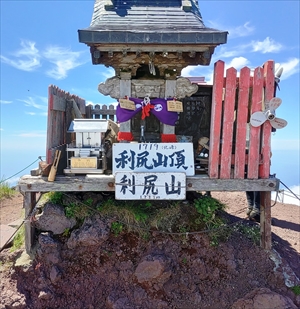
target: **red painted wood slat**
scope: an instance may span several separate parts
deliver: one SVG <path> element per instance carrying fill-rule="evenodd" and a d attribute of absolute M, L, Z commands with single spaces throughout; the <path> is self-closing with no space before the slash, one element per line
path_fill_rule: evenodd
<path fill-rule="evenodd" d="M 248 179 L 257 179 L 258 177 L 259 156 L 260 148 L 260 137 L 261 127 L 254 127 L 250 125 L 249 153 L 248 171 L 247 173 Z M 263 100 L 263 89 L 264 83 L 263 68 L 259 67 L 254 70 L 253 85 L 253 90 L 251 104 L 251 113 L 262 110 Z"/>
<path fill-rule="evenodd" d="M 262 147 L 261 151 L 263 159 L 263 164 L 259 168 L 259 178 L 269 178 L 270 172 L 270 167 L 271 161 L 270 157 L 271 151 L 271 131 L 272 127 L 269 121 L 266 121 L 262 127 Z M 275 84 L 274 65 L 274 61 L 267 61 L 264 66 L 265 88 L 265 101 L 268 102 L 274 97 L 275 91 Z"/>
<path fill-rule="evenodd" d="M 217 61 L 214 66 L 214 71 L 212 101 L 211 117 L 210 132 L 210 143 L 209 158 L 208 173 L 210 178 L 219 178 L 219 154 L 221 125 L 222 107 L 223 84 L 224 76 L 224 66 L 225 66 L 223 61 Z"/>
<path fill-rule="evenodd" d="M 245 67 L 240 70 L 238 101 L 237 109 L 236 130 L 235 160 L 234 165 L 234 178 L 241 179 L 245 178 L 245 159 L 246 155 L 245 151 L 246 147 L 246 136 L 247 132 L 248 112 L 249 94 L 250 80 L 250 69 L 247 67 Z"/>
<path fill-rule="evenodd" d="M 231 171 L 231 160 L 232 152 L 233 136 L 234 114 L 235 103 L 236 89 L 236 78 L 237 72 L 235 68 L 231 68 L 226 71 L 226 79 L 225 96 L 223 108 L 223 116 L 222 135 L 221 154 L 220 179 L 230 179 Z"/>

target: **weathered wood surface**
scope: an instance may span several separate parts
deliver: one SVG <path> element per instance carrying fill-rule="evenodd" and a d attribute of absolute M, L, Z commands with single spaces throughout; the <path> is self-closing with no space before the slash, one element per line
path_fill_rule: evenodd
<path fill-rule="evenodd" d="M 260 243 L 261 247 L 265 249 L 266 250 L 270 250 L 272 245 L 271 228 L 271 193 L 269 192 L 261 192 L 261 196 L 260 217 L 260 233 L 261 239 Z"/>
<path fill-rule="evenodd" d="M 247 124 L 252 113 L 264 110 L 264 103 L 268 103 L 274 96 L 275 79 L 274 72 L 274 61 L 267 61 L 263 67 L 257 67 L 254 71 L 253 78 L 250 74 L 250 69 L 246 67 L 242 69 L 238 79 L 234 68 L 227 69 L 224 78 L 224 69 L 225 65 L 223 61 L 215 62 L 213 89 L 210 136 L 210 146 L 208 172 L 210 178 L 231 179 L 229 178 L 242 179 L 248 179 L 269 178 L 270 170 L 271 142 L 271 126 L 268 120 L 261 127 L 254 127 L 250 126 L 249 143 L 247 143 Z M 232 165 L 232 154 L 235 154 L 235 161 Z M 221 156 L 220 162 L 217 158 Z M 245 156 L 248 151 L 249 156 Z"/>
<path fill-rule="evenodd" d="M 260 141 L 261 127 L 256 127 L 250 126 L 249 150 L 248 174 L 248 178 L 253 179 L 258 178 L 259 156 L 260 148 Z M 258 111 L 262 111 L 263 101 L 263 89 L 264 79 L 263 70 L 260 66 L 254 70 L 253 87 L 251 110 L 251 114 Z"/>
<path fill-rule="evenodd" d="M 236 87 L 236 77 L 237 73 L 234 68 L 231 68 L 226 71 L 226 82 L 224 103 L 223 110 L 223 116 L 222 145 L 222 152 L 220 170 L 220 178 L 225 179 L 229 179 L 231 176 L 231 159 L 233 140 L 233 132 L 235 107 Z"/>
<path fill-rule="evenodd" d="M 274 61 L 268 61 L 264 66 L 255 69 L 253 76 L 250 76 L 250 69 L 246 67 L 241 70 L 239 78 L 234 68 L 227 69 L 224 75 L 225 64 L 222 60 L 215 63 L 210 128 L 210 151 L 208 169 L 208 176 L 213 179 L 249 179 L 268 178 L 270 173 L 271 137 L 271 127 L 268 120 L 260 127 L 250 127 L 249 149 L 247 149 L 247 123 L 252 112 L 263 110 L 264 100 L 268 102 L 274 95 Z M 53 86 L 49 86 L 49 105 L 47 147 L 47 163 L 52 163 L 54 155 L 56 149 L 63 150 L 62 146 L 70 142 L 71 136 L 65 132 L 71 120 L 78 116 L 78 112 L 84 112 L 85 117 L 90 118 L 115 120 L 116 109 L 115 105 L 106 106 L 106 105 L 85 106 L 85 101 Z M 128 132 L 133 130 L 129 122 L 121 124 L 121 131 Z M 130 80 L 122 80 L 122 91 L 127 93 L 130 85 Z M 73 109 L 68 103 L 71 101 L 76 103 Z M 166 82 L 175 84 L 173 80 Z M 62 155 L 62 161 L 66 160 Z M 235 161 L 231 162 L 234 156 Z M 203 127 L 199 131 L 203 132 Z M 247 151 L 249 156 L 245 155 Z"/>
<path fill-rule="evenodd" d="M 63 192 L 80 191 L 114 191 L 115 189 L 114 185 L 115 179 L 113 175 L 98 175 L 76 176 L 57 176 L 54 182 L 48 182 L 46 177 L 25 175 L 19 179 L 18 187 L 21 192 L 42 192 L 59 191 Z M 276 191 L 279 187 L 279 180 L 275 178 L 265 179 L 255 179 L 251 180 L 247 179 L 211 179 L 206 175 L 196 175 L 186 177 L 186 190 L 189 191 Z"/>
<path fill-rule="evenodd" d="M 211 122 L 210 135 L 210 140 L 209 163 L 209 177 L 214 179 L 219 178 L 219 151 L 221 139 L 220 137 L 221 131 L 222 109 L 223 86 L 224 78 L 224 70 L 225 64 L 222 60 L 215 63 L 214 70 L 213 90 L 212 99 Z"/>
<path fill-rule="evenodd" d="M 262 127 L 262 151 L 261 151 L 263 158 L 263 164 L 259 168 L 259 177 L 264 178 L 268 178 L 270 174 L 271 156 L 271 136 L 272 128 L 270 122 L 266 121 Z M 275 73 L 274 75 L 275 68 L 274 61 L 269 61 L 264 64 L 265 87 L 265 92 L 264 94 L 266 102 L 269 102 L 275 95 Z"/>
<path fill-rule="evenodd" d="M 250 81 L 250 69 L 246 67 L 241 69 L 239 82 L 238 95 L 237 121 L 236 128 L 236 140 L 238 141 L 235 145 L 235 161 L 234 163 L 235 167 L 234 174 L 234 178 L 239 179 L 243 179 L 245 176 L 245 165 L 246 153 L 245 151 L 246 147 L 246 143 L 248 112 L 249 89 L 251 84 Z"/>
<path fill-rule="evenodd" d="M 34 192 L 24 191 L 25 193 L 23 203 L 24 201 L 25 215 L 25 224 L 24 222 L 25 230 L 25 248 L 27 253 L 30 253 L 34 243 L 34 229 L 31 223 L 31 218 L 30 216 L 34 207 L 35 207 L 36 201 L 36 192 Z"/>
<path fill-rule="evenodd" d="M 107 105 L 103 105 L 101 106 L 98 104 L 97 103 L 94 107 L 94 109 L 92 105 L 85 106 L 88 111 L 88 113 L 86 113 L 90 116 L 87 118 L 104 119 L 109 119 L 114 120 L 114 117 L 116 113 L 116 106 L 112 105 L 112 104 L 108 106 Z"/>
<path fill-rule="evenodd" d="M 67 130 L 69 128 L 71 121 L 75 118 L 80 118 L 85 116 L 85 100 L 75 95 L 73 95 L 68 92 L 62 90 L 55 86 L 51 85 L 48 88 L 48 115 L 47 134 L 46 157 L 46 163 L 51 164 L 54 158 L 55 150 L 63 150 L 63 146 L 69 141 Z"/>

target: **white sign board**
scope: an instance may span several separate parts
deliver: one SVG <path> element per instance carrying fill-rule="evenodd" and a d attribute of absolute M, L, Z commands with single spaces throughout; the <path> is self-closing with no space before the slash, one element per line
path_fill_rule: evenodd
<path fill-rule="evenodd" d="M 193 143 L 115 143 L 113 146 L 113 174 L 126 171 L 131 172 L 148 172 L 152 173 L 165 172 L 182 172 L 189 176 L 194 176 L 194 162 Z"/>
<path fill-rule="evenodd" d="M 122 200 L 146 200 L 158 200 L 162 199 L 179 200 L 185 199 L 186 193 L 186 175 L 183 173 L 144 173 L 122 172 L 115 172 L 115 198 Z"/>

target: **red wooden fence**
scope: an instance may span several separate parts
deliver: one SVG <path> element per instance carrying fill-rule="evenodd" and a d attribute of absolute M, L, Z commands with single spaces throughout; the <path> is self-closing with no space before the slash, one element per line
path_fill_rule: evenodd
<path fill-rule="evenodd" d="M 246 67 L 241 70 L 239 78 L 236 77 L 237 73 L 234 68 L 230 68 L 224 72 L 226 66 L 222 60 L 215 63 L 214 72 L 212 104 L 212 110 L 210 136 L 209 177 L 214 178 L 227 179 L 231 178 L 242 179 L 246 178 L 250 179 L 269 178 L 270 170 L 271 142 L 271 126 L 268 120 L 261 127 L 254 127 L 250 126 L 249 147 L 247 147 L 246 135 L 248 122 L 252 113 L 263 110 L 265 102 L 269 102 L 274 95 L 275 80 L 274 71 L 274 62 L 270 61 L 266 62 L 263 68 L 259 67 L 254 70 L 253 78 L 250 75 L 250 69 Z"/>

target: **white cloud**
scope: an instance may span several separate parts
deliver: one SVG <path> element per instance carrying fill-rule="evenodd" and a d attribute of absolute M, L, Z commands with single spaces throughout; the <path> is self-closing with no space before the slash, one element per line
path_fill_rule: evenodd
<path fill-rule="evenodd" d="M 299 73 L 299 65 L 300 61 L 299 58 L 292 58 L 287 61 L 280 63 L 275 63 L 275 70 L 282 66 L 283 72 L 280 79 L 284 80 L 295 74 Z M 225 61 L 225 70 L 232 67 L 237 70 L 237 76 L 239 76 L 240 71 L 243 67 L 247 66 L 251 69 L 251 73 L 253 74 L 253 70 L 258 66 L 252 67 L 250 62 L 247 58 L 240 56 L 241 57 L 236 57 L 232 59 L 228 62 Z M 204 68 L 201 66 L 188 66 L 183 69 L 181 75 L 185 77 L 194 76 L 204 76 L 203 73 L 199 75 L 198 70 Z M 213 67 L 211 66 L 208 71 L 206 68 L 205 80 L 208 84 L 212 84 L 213 80 Z M 223 50 L 223 54 L 218 54 L 218 58 L 213 57 L 212 64 L 219 59 L 223 59 L 226 58 L 226 52 L 229 57 L 230 51 Z M 235 54 L 236 53 L 232 53 L 231 56 Z M 241 52 L 238 53 L 241 54 Z"/>
<path fill-rule="evenodd" d="M 106 79 L 109 78 L 110 78 L 115 76 L 115 70 L 113 68 L 109 67 L 110 68 L 103 68 L 101 73 Z"/>
<path fill-rule="evenodd" d="M 48 106 L 48 97 L 39 96 L 35 96 L 45 104 Z"/>
<path fill-rule="evenodd" d="M 30 97 L 26 98 L 28 99 L 19 99 L 17 100 L 25 103 L 25 106 L 31 107 L 41 110 L 47 110 L 47 106 L 45 105 L 40 104 L 36 103 L 36 100 L 34 98 Z M 44 101 L 43 99 L 42 101 Z"/>
<path fill-rule="evenodd" d="M 292 75 L 299 73 L 299 58 L 293 58 L 291 59 L 290 59 L 286 62 L 285 62 L 278 64 L 277 65 L 283 68 L 283 72 L 280 78 L 280 80 L 284 80 L 291 76 Z"/>
<path fill-rule="evenodd" d="M 33 112 L 25 112 L 25 114 L 32 115 L 32 116 L 37 114 Z"/>
<path fill-rule="evenodd" d="M 225 63 L 224 77 L 226 74 L 226 70 L 232 67 L 236 69 L 237 71 L 237 77 L 238 77 L 240 73 L 240 69 L 244 67 L 249 65 L 249 60 L 244 57 L 236 57 L 231 60 L 232 61 L 226 62 Z M 213 73 L 214 75 L 213 67 L 205 76 L 205 77 L 207 84 L 213 84 Z"/>
<path fill-rule="evenodd" d="M 93 105 L 93 106 L 99 103 L 93 103 L 92 101 L 86 100 L 86 105 Z"/>
<path fill-rule="evenodd" d="M 261 41 L 253 41 L 252 40 L 250 44 L 247 44 L 237 45 L 229 49 L 227 46 L 221 46 L 217 51 L 215 55 L 213 55 L 213 59 L 217 59 L 230 58 L 242 55 L 251 52 L 261 52 L 262 54 L 271 53 L 275 53 L 280 51 L 284 48 L 283 47 L 280 43 L 278 43 L 268 37 Z"/>
<path fill-rule="evenodd" d="M 16 177 L 18 176 L 10 178 L 5 181 L 4 177 L 3 179 L 5 182 L 6 183 L 11 187 L 12 187 L 16 186 L 20 178 L 21 177 Z"/>
<path fill-rule="evenodd" d="M 0 127 L 0 131 L 3 131 L 5 129 L 1 128 Z"/>
<path fill-rule="evenodd" d="M 21 49 L 20 49 L 14 53 L 13 54 L 13 58 L 8 58 L 2 55 L 0 55 L 1 61 L 2 62 L 12 66 L 18 69 L 26 71 L 32 71 L 40 67 L 40 61 L 41 55 L 40 57 L 39 51 L 35 46 L 35 42 L 30 41 L 26 40 L 22 40 L 20 44 L 21 44 Z"/>
<path fill-rule="evenodd" d="M 195 76 L 195 75 L 191 73 L 200 67 L 198 66 L 189 66 L 185 67 L 183 70 L 182 68 L 181 75 L 182 76 L 187 77 L 191 76 Z"/>
<path fill-rule="evenodd" d="M 254 52 L 260 52 L 264 54 L 267 53 L 276 53 L 282 50 L 283 48 L 283 46 L 279 43 L 276 42 L 272 39 L 268 37 L 262 41 L 252 41 L 251 44 L 253 53 Z"/>
<path fill-rule="evenodd" d="M 66 78 L 68 71 L 77 67 L 87 62 L 88 61 L 79 61 L 80 56 L 85 52 L 74 52 L 66 48 L 55 46 L 48 47 L 45 51 L 39 51 L 35 46 L 36 43 L 28 40 L 22 40 L 20 44 L 21 48 L 17 51 L 13 53 L 11 57 L 0 55 L 1 62 L 2 62 L 14 67 L 14 68 L 26 71 L 33 71 L 40 67 L 41 67 L 41 59 L 43 58 L 53 64 L 54 64 L 54 67 L 46 72 L 46 76 L 47 75 L 57 80 Z"/>
<path fill-rule="evenodd" d="M 229 38 L 235 38 L 248 36 L 252 34 L 254 32 L 255 28 L 256 27 L 251 26 L 249 22 L 244 23 L 244 24 L 228 30 L 229 34 Z"/>
<path fill-rule="evenodd" d="M 231 39 L 241 37 L 245 37 L 250 35 L 254 32 L 255 28 L 255 27 L 250 24 L 250 22 L 246 22 L 242 25 L 237 26 L 235 27 L 223 25 L 211 20 L 207 22 L 206 21 L 206 26 L 209 25 L 209 27 L 220 30 L 224 31 L 228 31 L 230 40 Z"/>
<path fill-rule="evenodd" d="M 274 200 L 275 202 L 276 196 L 278 202 L 288 204 L 294 204 L 300 206 L 300 187 L 298 184 L 297 186 L 293 186 L 290 188 L 289 189 L 291 190 L 286 189 L 282 190 L 281 189 L 277 196 L 276 192 L 273 192 L 272 194 L 272 200 Z"/>
<path fill-rule="evenodd" d="M 0 104 L 11 104 L 13 101 L 0 100 Z"/>
<path fill-rule="evenodd" d="M 85 62 L 79 60 L 79 59 L 83 52 L 74 52 L 68 49 L 62 47 L 56 46 L 50 46 L 47 50 L 43 52 L 43 56 L 50 62 L 55 65 L 52 69 L 47 71 L 46 74 L 50 77 L 58 80 L 66 78 L 68 71 L 73 69 L 85 63 Z"/>
<path fill-rule="evenodd" d="M 231 50 L 226 47 L 224 47 L 222 46 L 221 48 L 217 50 L 217 54 L 216 54 L 218 59 L 229 58 L 237 56 L 244 52 L 244 47 L 242 46 L 236 46 L 233 48 Z M 213 56 L 213 59 L 217 57 L 215 56 Z"/>
<path fill-rule="evenodd" d="M 249 64 L 249 60 L 244 57 L 235 57 L 237 58 L 233 58 L 228 64 L 225 64 L 225 69 L 231 68 L 232 67 L 238 70 L 248 65 Z"/>

